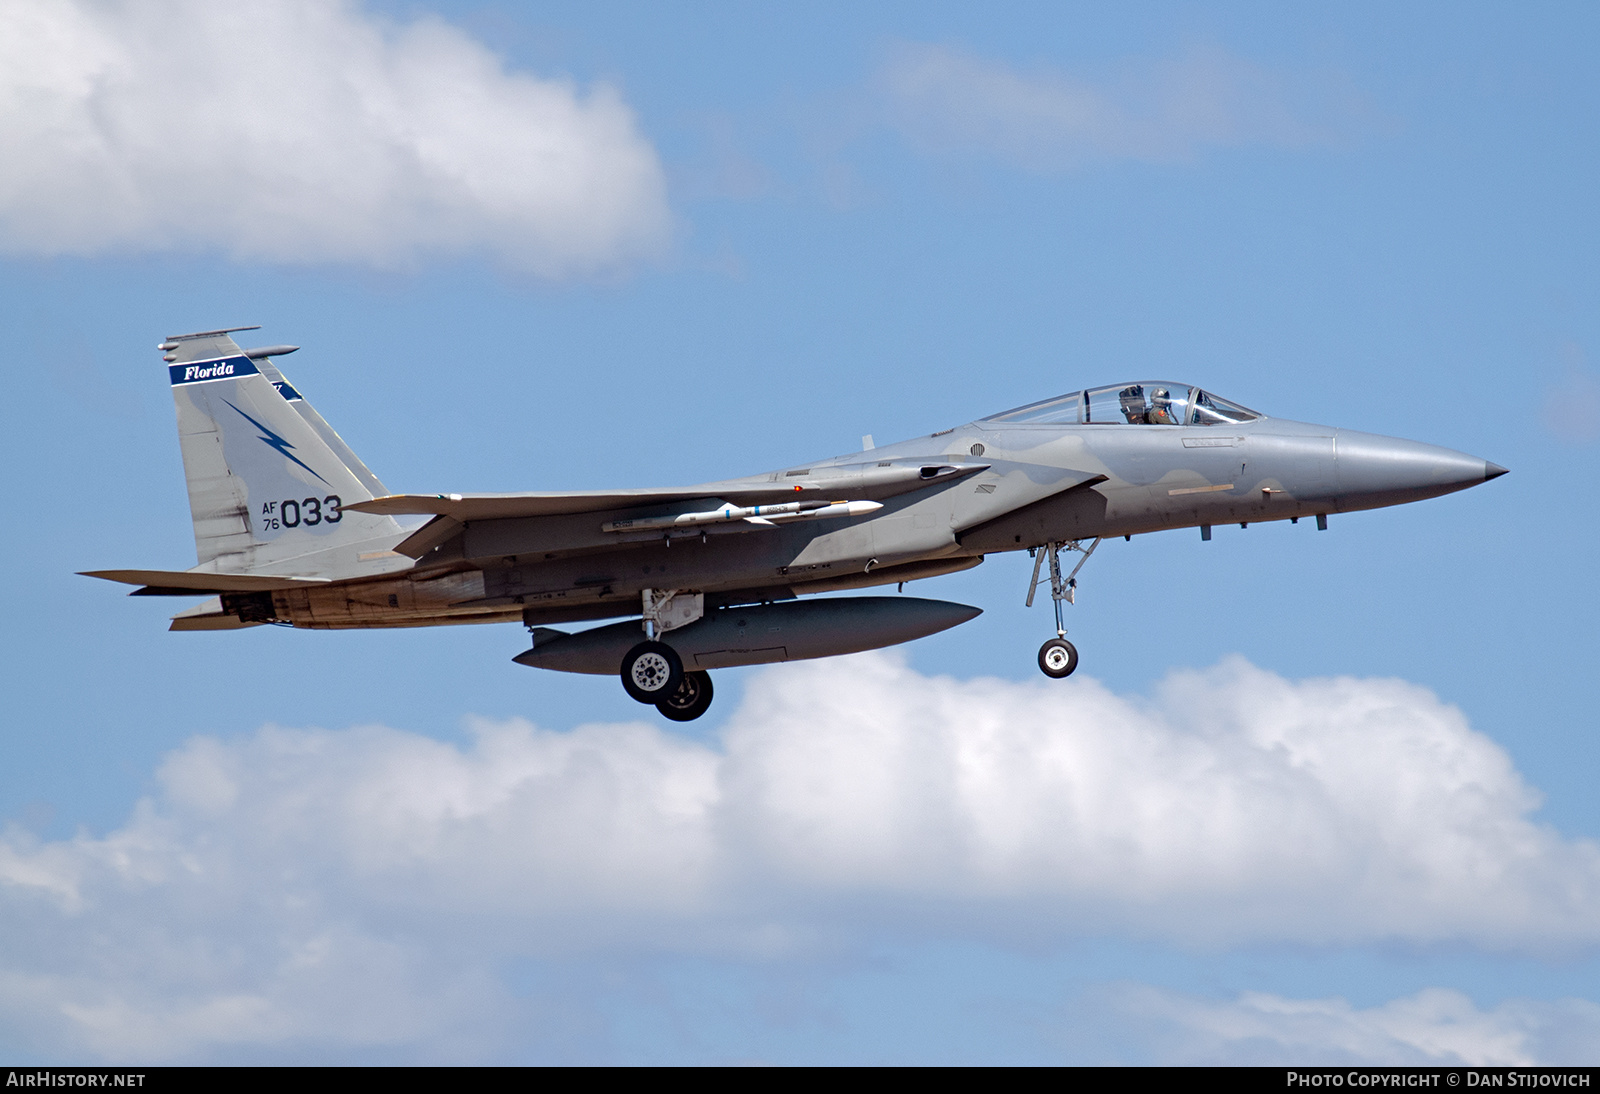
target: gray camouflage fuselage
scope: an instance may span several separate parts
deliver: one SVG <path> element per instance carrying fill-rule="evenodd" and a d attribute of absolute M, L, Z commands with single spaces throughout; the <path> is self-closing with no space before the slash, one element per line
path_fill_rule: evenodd
<path fill-rule="evenodd" d="M 299 589 L 274 595 L 282 617 L 305 627 L 401 625 L 521 618 L 534 625 L 635 613 L 643 589 L 668 587 L 701 590 L 712 603 L 735 603 L 886 584 L 968 568 L 990 553 L 1030 549 L 1043 544 L 1215 524 L 1287 519 L 1387 506 L 1462 490 L 1499 473 L 1483 460 L 1437 447 L 1346 430 L 1264 417 L 1226 426 L 1008 424 L 981 421 L 913 440 L 703 488 L 702 501 L 639 505 L 568 515 L 466 521 L 449 540 L 428 550 L 406 576 L 362 587 Z M 839 500 L 877 496 L 884 507 L 868 517 L 770 527 L 734 525 L 628 538 L 600 531 L 605 522 L 704 509 L 719 502 L 721 487 L 787 485 L 798 482 Z M 883 468 L 947 467 L 969 472 L 885 498 L 857 484 L 863 474 Z M 397 591 L 404 603 L 390 608 L 386 598 Z"/>
<path fill-rule="evenodd" d="M 170 364 L 200 565 L 189 571 L 99 571 L 94 575 L 145 586 L 143 594 L 219 596 L 174 618 L 174 630 L 215 630 L 271 622 L 312 629 L 520 621 L 528 626 L 641 615 L 648 589 L 703 596 L 704 609 L 785 601 L 806 594 L 892 584 L 966 569 L 993 553 L 1187 527 L 1323 516 L 1420 500 L 1467 488 L 1505 472 L 1482 459 L 1425 444 L 1262 416 L 1188 386 L 1145 381 L 1076 393 L 899 443 L 756 475 L 688 488 L 516 495 L 390 495 L 269 359 L 294 347 L 247 351 L 222 331 L 175 337 L 161 345 Z M 771 520 L 737 515 L 788 502 L 787 511 Z"/>

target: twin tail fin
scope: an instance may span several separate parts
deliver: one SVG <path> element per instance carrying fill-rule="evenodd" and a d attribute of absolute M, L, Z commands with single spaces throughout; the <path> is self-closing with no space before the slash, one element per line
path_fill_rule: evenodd
<path fill-rule="evenodd" d="M 346 507 L 388 493 L 377 478 L 279 370 L 271 358 L 295 351 L 294 346 L 243 349 L 230 336 L 246 327 L 172 336 L 161 344 L 172 387 L 200 569 L 223 573 L 280 573 L 336 579 L 374 572 L 373 556 L 383 555 L 409 531 L 392 517 L 347 511 Z"/>

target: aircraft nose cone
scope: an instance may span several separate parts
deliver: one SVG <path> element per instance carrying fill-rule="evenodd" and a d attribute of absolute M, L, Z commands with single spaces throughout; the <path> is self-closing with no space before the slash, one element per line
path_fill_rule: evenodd
<path fill-rule="evenodd" d="M 1336 462 L 1340 493 L 1347 496 L 1355 495 L 1383 504 L 1427 498 L 1467 488 L 1507 473 L 1507 469 L 1462 452 L 1403 439 L 1339 430 L 1336 441 Z"/>

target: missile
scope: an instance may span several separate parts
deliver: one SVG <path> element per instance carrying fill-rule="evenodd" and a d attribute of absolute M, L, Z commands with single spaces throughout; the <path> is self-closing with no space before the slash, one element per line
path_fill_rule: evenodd
<path fill-rule="evenodd" d="M 639 518 L 602 523 L 601 530 L 608 533 L 666 530 L 710 524 L 744 521 L 759 525 L 767 525 L 798 520 L 864 516 L 883 508 L 882 503 L 873 501 L 823 501 L 819 500 L 743 507 L 727 505 L 715 510 L 656 517 Z"/>
<path fill-rule="evenodd" d="M 956 603 L 908 596 L 827 598 L 715 609 L 692 624 L 660 634 L 660 640 L 675 648 L 688 670 L 761 664 L 838 655 L 894 645 L 952 628 L 981 614 L 981 609 Z M 641 638 L 639 623 L 632 620 L 571 634 L 542 628 L 535 635 L 535 646 L 512 660 L 526 666 L 581 674 L 615 675 L 624 656 Z"/>

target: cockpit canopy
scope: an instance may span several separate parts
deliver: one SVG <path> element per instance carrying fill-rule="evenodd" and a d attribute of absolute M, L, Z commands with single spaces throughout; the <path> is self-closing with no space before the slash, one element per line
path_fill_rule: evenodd
<path fill-rule="evenodd" d="M 1195 387 L 1162 381 L 1144 381 L 1081 391 L 1031 404 L 982 419 L 986 422 L 1011 424 L 1156 425 L 1209 426 L 1235 424 L 1260 418 L 1259 414 Z"/>

